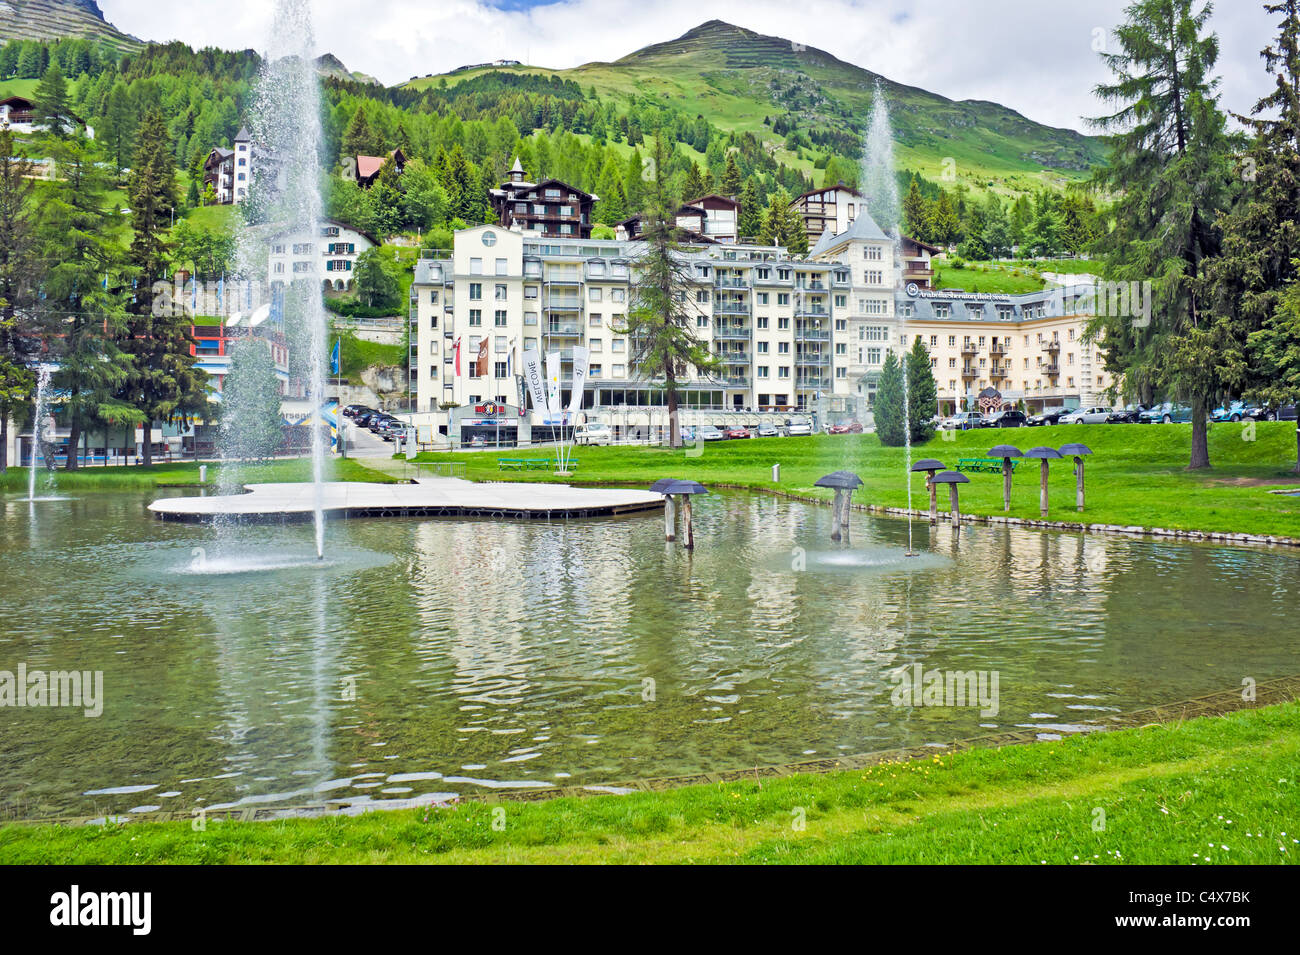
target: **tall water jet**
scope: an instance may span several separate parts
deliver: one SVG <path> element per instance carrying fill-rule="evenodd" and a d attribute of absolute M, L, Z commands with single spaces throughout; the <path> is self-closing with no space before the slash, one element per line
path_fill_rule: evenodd
<path fill-rule="evenodd" d="M 32 429 L 33 438 L 30 456 L 28 501 L 37 502 L 37 474 L 39 466 L 38 459 L 43 457 L 48 474 L 47 482 L 52 484 L 54 472 L 51 443 L 45 439 L 46 423 L 49 416 L 49 389 L 52 367 L 46 364 L 37 366 L 35 399 L 34 403 Z"/>
<path fill-rule="evenodd" d="M 901 287 L 902 271 L 901 224 L 902 214 L 898 184 L 894 163 L 892 124 L 882 82 L 878 78 L 875 83 L 868 129 L 863 151 L 862 178 L 872 216 L 893 241 L 892 265 L 896 288 Z M 905 349 L 901 357 L 904 418 L 903 427 L 905 442 L 905 476 L 908 506 L 908 556 L 914 556 L 912 525 L 912 458 L 910 420 L 910 388 L 908 372 L 908 353 Z"/>
<path fill-rule="evenodd" d="M 311 252 L 304 272 L 297 261 L 288 288 L 271 287 L 272 311 L 290 343 L 290 382 L 300 388 L 308 407 L 316 557 L 324 557 L 324 485 L 329 442 L 322 425 L 326 385 L 327 318 L 321 294 L 323 274 L 318 246 L 322 239 L 322 204 L 320 184 L 322 130 L 319 80 L 313 59 L 315 42 L 309 0 L 277 0 L 271 33 L 248 126 L 253 143 L 253 175 L 248 202 L 251 220 L 260 226 L 246 230 L 240 249 L 241 270 L 249 277 L 264 271 L 268 233 L 284 235 L 292 242 L 309 244 Z"/>

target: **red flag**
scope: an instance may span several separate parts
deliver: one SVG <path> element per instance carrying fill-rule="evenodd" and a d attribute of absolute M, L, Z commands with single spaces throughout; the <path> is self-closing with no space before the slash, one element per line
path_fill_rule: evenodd
<path fill-rule="evenodd" d="M 461 373 L 461 338 L 458 337 L 455 341 L 453 346 L 454 358 L 454 372 L 456 377 L 460 377 Z"/>
<path fill-rule="evenodd" d="M 484 378 L 488 377 L 488 338 L 485 336 L 480 342 L 477 359 L 477 374 L 480 378 Z"/>

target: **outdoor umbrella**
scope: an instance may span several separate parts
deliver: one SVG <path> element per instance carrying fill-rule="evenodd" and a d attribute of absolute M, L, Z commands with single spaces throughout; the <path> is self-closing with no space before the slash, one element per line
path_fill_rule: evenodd
<path fill-rule="evenodd" d="M 838 541 L 842 537 L 847 540 L 849 524 L 849 511 L 852 491 L 864 483 L 858 475 L 852 472 L 842 470 L 831 473 L 820 478 L 815 482 L 815 486 L 835 489 L 835 493 L 832 508 L 832 540 Z"/>
<path fill-rule="evenodd" d="M 911 468 L 911 472 L 924 472 L 928 475 L 926 480 L 930 503 L 930 524 L 937 524 L 937 489 L 933 482 L 933 478 L 938 471 L 944 470 L 945 465 L 936 459 L 923 459 L 913 464 Z"/>
<path fill-rule="evenodd" d="M 1040 513 L 1042 517 L 1047 518 L 1049 511 L 1049 495 L 1048 490 L 1049 468 L 1049 461 L 1053 459 L 1060 459 L 1063 455 L 1055 449 L 1050 447 L 1035 447 L 1024 453 L 1025 458 L 1035 458 L 1040 460 Z"/>
<path fill-rule="evenodd" d="M 1075 473 L 1077 481 L 1076 492 L 1077 511 L 1083 512 L 1085 504 L 1085 481 L 1083 456 L 1089 455 L 1093 453 L 1088 446 L 1078 443 L 1071 443 L 1063 445 L 1059 450 L 1062 456 L 1073 456 L 1075 464 Z"/>
<path fill-rule="evenodd" d="M 950 486 L 950 519 L 953 529 L 960 529 L 960 517 L 958 485 L 969 482 L 969 477 L 957 471 L 943 471 L 932 478 L 931 483 L 935 485 L 946 484 Z"/>
<path fill-rule="evenodd" d="M 1022 453 L 1018 448 L 1008 445 L 1000 445 L 990 449 L 987 456 L 993 458 L 1002 457 L 1002 461 L 1004 512 L 1010 510 L 1010 504 L 1013 468 L 1011 459 L 1022 457 Z"/>

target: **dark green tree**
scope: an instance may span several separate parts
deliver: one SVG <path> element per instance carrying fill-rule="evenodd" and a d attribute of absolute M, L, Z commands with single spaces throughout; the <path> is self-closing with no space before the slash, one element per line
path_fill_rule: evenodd
<path fill-rule="evenodd" d="M 699 309 L 696 304 L 691 273 L 682 260 L 677 239 L 676 212 L 682 200 L 668 188 L 668 154 L 662 137 L 656 137 L 654 147 L 654 175 L 646 185 L 647 202 L 642 211 L 642 238 L 646 248 L 634 265 L 636 277 L 625 326 L 615 329 L 617 334 L 629 336 L 632 363 L 639 378 L 664 382 L 670 425 L 670 447 L 682 446 L 677 412 L 681 382 L 687 374 L 711 375 L 720 365 L 694 330 Z"/>
<path fill-rule="evenodd" d="M 937 412 L 937 386 L 933 372 L 931 357 L 922 339 L 918 334 L 906 360 L 908 421 L 913 445 L 930 440 L 934 433 L 933 419 Z"/>
<path fill-rule="evenodd" d="M 752 177 L 745 180 L 739 198 L 740 208 L 738 218 L 738 231 L 739 235 L 748 239 L 756 239 L 763 229 L 762 201 L 757 184 Z"/>
<path fill-rule="evenodd" d="M 905 444 L 905 433 L 903 391 L 904 366 L 892 349 L 887 352 L 882 368 L 872 409 L 875 423 L 876 433 L 882 445 L 890 447 L 898 447 Z"/>
<path fill-rule="evenodd" d="M 71 125 L 67 89 L 65 79 L 56 62 L 51 61 L 33 95 L 34 110 L 36 123 L 46 127 L 46 134 L 59 139 L 69 134 L 67 127 Z"/>
<path fill-rule="evenodd" d="M 1096 173 L 1095 184 L 1125 196 L 1114 208 L 1115 227 L 1101 240 L 1106 280 L 1150 282 L 1152 309 L 1149 317 L 1131 303 L 1127 315 L 1098 315 L 1090 324 L 1090 334 L 1104 340 L 1107 369 L 1133 386 L 1148 379 L 1165 394 L 1188 401 L 1193 410 L 1189 469 L 1209 467 L 1206 420 L 1212 403 L 1232 374 L 1228 369 L 1243 362 L 1243 343 L 1234 339 L 1230 327 L 1209 309 L 1204 288 L 1206 262 L 1219 253 L 1220 236 L 1214 222 L 1230 201 L 1231 155 L 1223 114 L 1218 110 L 1213 72 L 1218 53 L 1218 38 L 1205 32 L 1210 6 L 1193 11 L 1193 0 L 1139 0 L 1128 7 L 1125 22 L 1114 33 L 1120 52 L 1102 54 L 1116 80 L 1097 86 L 1095 94 L 1118 109 L 1093 122 L 1110 136 L 1109 162 Z"/>
<path fill-rule="evenodd" d="M 10 416 L 30 399 L 33 377 L 30 367 L 34 356 L 35 330 L 30 319 L 38 277 L 38 261 L 35 256 L 34 211 L 34 185 L 29 164 L 15 153 L 12 134 L 6 129 L 0 131 L 0 474 L 7 469 L 8 429 Z"/>
<path fill-rule="evenodd" d="M 399 304 L 400 284 L 397 278 L 392 272 L 381 247 L 372 247 L 362 252 L 358 257 L 353 275 L 355 289 L 360 300 L 370 307 L 395 307 Z"/>

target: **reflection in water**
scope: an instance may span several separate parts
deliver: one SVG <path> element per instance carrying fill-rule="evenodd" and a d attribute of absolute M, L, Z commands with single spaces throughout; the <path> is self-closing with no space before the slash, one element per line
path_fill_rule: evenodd
<path fill-rule="evenodd" d="M 1048 734 L 1075 731 L 1111 713 L 1300 671 L 1288 613 L 1300 590 L 1295 557 L 1286 553 L 972 526 L 957 540 L 947 526 L 915 525 L 918 558 L 905 560 L 906 524 L 854 515 L 853 546 L 828 545 L 829 509 L 740 494 L 714 494 L 696 503 L 697 550 L 665 545 L 657 517 L 551 523 L 356 521 L 336 524 L 328 567 L 296 559 L 312 551 L 311 527 L 247 527 L 247 549 L 259 566 L 239 573 L 195 572 L 193 551 L 212 546 L 212 529 L 152 522 L 139 495 L 103 494 L 33 515 L 7 506 L 0 528 L 0 667 L 103 669 L 105 715 L 91 720 L 65 710 L 0 709 L 0 801 L 21 799 L 30 815 L 334 800 L 419 800 L 488 787 L 593 784 L 949 740 L 996 727 L 1032 726 Z M 985 719 L 974 709 L 892 707 L 890 674 L 915 663 L 930 669 L 999 671 L 1000 713 Z"/>

